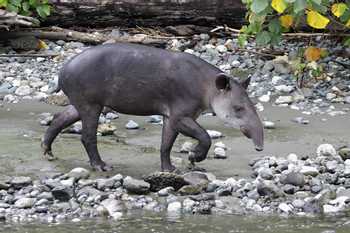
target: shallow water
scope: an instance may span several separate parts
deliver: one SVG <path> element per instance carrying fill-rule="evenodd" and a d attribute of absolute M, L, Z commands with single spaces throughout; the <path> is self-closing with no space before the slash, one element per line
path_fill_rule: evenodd
<path fill-rule="evenodd" d="M 71 221 L 50 224 L 37 222 L 27 223 L 1 223 L 0 232 L 46 232 L 50 233 L 67 232 L 81 233 L 79 232 L 196 232 L 273 232 L 280 233 L 285 232 L 314 233 L 334 229 L 340 233 L 350 233 L 350 217 L 324 218 L 287 218 L 255 216 L 219 215 L 206 216 L 188 215 L 177 218 L 176 216 L 158 215 L 137 212 L 123 217 L 120 221 L 101 219 L 85 220 L 75 223 Z M 261 113 L 262 118 L 266 117 L 276 123 L 276 130 L 266 130 L 266 149 L 261 153 L 254 151 L 252 143 L 238 131 L 227 128 L 214 117 L 202 117 L 198 120 L 205 128 L 217 130 L 223 132 L 225 137 L 221 139 L 229 148 L 227 160 L 212 160 L 212 150 L 209 154 L 209 158 L 200 165 L 220 178 L 236 176 L 247 177 L 251 173 L 248 163 L 251 159 L 265 155 L 286 156 L 290 153 L 301 155 L 306 154 L 310 155 L 315 154 L 316 147 L 322 143 L 330 143 L 336 146 L 348 145 L 350 137 L 348 130 L 350 119 L 348 115 L 335 117 L 319 116 L 304 116 L 311 121 L 310 125 L 301 125 L 291 122 L 292 118 L 302 115 L 298 112 L 283 108 L 266 107 L 265 111 Z M 88 168 L 87 156 L 80 142 L 78 135 L 60 135 L 53 146 L 53 151 L 60 160 L 49 162 L 43 159 L 40 147 L 40 140 L 45 129 L 38 124 L 38 114 L 45 112 L 57 112 L 62 108 L 39 103 L 29 102 L 0 107 L 0 175 L 29 175 L 33 177 L 43 177 L 56 172 L 66 172 L 75 167 L 83 167 Z M 99 137 L 99 149 L 104 160 L 114 166 L 113 174 L 119 173 L 136 177 L 151 173 L 159 169 L 159 148 L 161 132 L 161 126 L 148 124 L 145 117 L 140 117 L 121 115 L 119 119 L 112 122 L 117 126 L 117 137 Z M 176 142 L 173 149 L 172 156 L 182 158 L 187 162 L 187 156 L 178 152 L 183 142 L 190 139 L 181 136 Z M 124 126 L 129 118 L 138 122 L 143 129 L 132 131 L 125 130 Z M 93 176 L 104 176 L 107 174 L 94 172 Z M 321 121 L 321 118 L 328 118 L 326 122 Z"/>
<path fill-rule="evenodd" d="M 165 232 L 180 233 L 184 232 L 205 233 L 256 233 L 260 232 L 279 233 L 324 233 L 328 232 L 345 233 L 350 233 L 350 221 L 349 217 L 325 218 L 311 218 L 295 217 L 291 218 L 247 216 L 227 215 L 223 216 L 193 215 L 188 215 L 178 218 L 175 216 L 165 216 L 143 213 L 133 213 L 132 216 L 127 216 L 118 221 L 102 219 L 84 220 L 77 222 L 68 221 L 59 223 L 43 224 L 38 223 L 16 224 L 5 224 L 0 228 L 0 232 L 16 232 L 57 233 L 80 233 L 91 232 L 96 233 L 115 232 L 136 233 L 147 232 L 161 233 Z"/>

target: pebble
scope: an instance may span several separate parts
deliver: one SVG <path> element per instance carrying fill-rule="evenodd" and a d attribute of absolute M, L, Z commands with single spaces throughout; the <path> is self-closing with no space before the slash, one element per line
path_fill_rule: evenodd
<path fill-rule="evenodd" d="M 319 173 L 318 169 L 316 167 L 308 166 L 303 166 L 300 171 L 300 173 L 301 173 L 307 176 L 317 176 Z"/>
<path fill-rule="evenodd" d="M 90 176 L 90 172 L 87 169 L 78 167 L 73 169 L 66 175 L 69 177 L 77 179 L 77 180 L 82 179 L 86 179 Z"/>
<path fill-rule="evenodd" d="M 293 101 L 293 97 L 291 96 L 280 96 L 275 100 L 275 104 L 279 105 L 284 104 L 291 104 Z"/>
<path fill-rule="evenodd" d="M 219 159 L 226 159 L 227 157 L 225 149 L 220 147 L 216 147 L 214 150 L 214 158 Z"/>
<path fill-rule="evenodd" d="M 275 123 L 271 121 L 263 121 L 263 125 L 265 129 L 275 129 Z"/>
<path fill-rule="evenodd" d="M 176 202 L 169 203 L 168 208 L 167 206 L 167 211 L 170 212 L 181 212 L 182 207 L 181 202 L 180 202 L 174 201 Z"/>
<path fill-rule="evenodd" d="M 36 199 L 35 198 L 31 198 L 23 197 L 25 198 L 18 199 L 14 204 L 15 207 L 18 208 L 29 208 L 33 207 L 36 201 Z"/>
<path fill-rule="evenodd" d="M 135 121 L 131 120 L 130 119 L 126 125 L 125 124 L 126 129 L 133 130 L 134 129 L 138 129 L 139 127 L 139 126 Z"/>
<path fill-rule="evenodd" d="M 138 180 L 133 178 L 129 176 L 127 176 L 123 181 L 123 186 L 128 192 L 136 194 L 147 194 L 150 190 L 150 184 L 142 180 Z"/>
<path fill-rule="evenodd" d="M 316 152 L 317 154 L 317 156 L 332 156 L 332 157 L 336 156 L 337 153 L 334 147 L 330 144 L 322 144 L 320 145 L 319 145 Z"/>
<path fill-rule="evenodd" d="M 207 132 L 212 139 L 217 139 L 223 137 L 223 134 L 221 132 L 213 130 L 207 130 Z"/>

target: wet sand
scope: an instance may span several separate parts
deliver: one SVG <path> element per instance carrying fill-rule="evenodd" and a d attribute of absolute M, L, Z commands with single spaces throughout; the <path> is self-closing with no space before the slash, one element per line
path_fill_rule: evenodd
<path fill-rule="evenodd" d="M 214 173 L 218 178 L 237 176 L 250 176 L 249 161 L 254 158 L 267 155 L 286 156 L 290 153 L 315 156 L 315 152 L 318 145 L 324 143 L 330 143 L 337 147 L 350 144 L 350 115 L 332 117 L 327 115 L 315 116 L 306 116 L 297 111 L 286 108 L 266 106 L 264 111 L 260 113 L 261 117 L 276 122 L 276 129 L 265 130 L 265 150 L 261 152 L 256 152 L 251 141 L 243 136 L 239 131 L 228 128 L 217 118 L 209 116 L 199 118 L 199 122 L 207 129 L 217 130 L 224 133 L 225 137 L 221 139 L 213 140 L 213 144 L 218 141 L 223 141 L 228 148 L 226 160 L 213 159 L 213 146 L 210 151 L 207 160 L 198 164 L 209 172 Z M 80 141 L 80 135 L 62 134 L 58 137 L 53 145 L 53 152 L 59 159 L 52 162 L 46 161 L 42 156 L 40 145 L 40 140 L 46 128 L 38 124 L 38 115 L 43 112 L 58 112 L 63 108 L 35 102 L 23 102 L 18 104 L 6 104 L 0 108 L 0 174 L 5 175 L 29 175 L 35 177 L 42 177 L 54 172 L 65 172 L 75 167 L 82 167 L 89 168 L 87 156 Z M 114 167 L 113 174 L 120 173 L 137 177 L 159 170 L 160 166 L 159 153 L 161 130 L 161 125 L 153 125 L 147 122 L 148 117 L 141 117 L 125 115 L 120 115 L 119 119 L 113 120 L 113 124 L 117 126 L 117 136 L 110 136 L 98 137 L 98 146 L 103 159 Z M 183 158 L 187 163 L 187 155 L 178 153 L 183 142 L 191 139 L 180 135 L 174 145 L 172 156 Z M 136 120 L 142 129 L 138 130 L 126 130 L 124 126 L 129 119 Z M 300 125 L 290 120 L 298 116 L 303 116 L 311 121 L 309 125 Z M 107 174 L 93 173 L 99 176 Z M 329 119 L 323 123 L 322 118 Z"/>

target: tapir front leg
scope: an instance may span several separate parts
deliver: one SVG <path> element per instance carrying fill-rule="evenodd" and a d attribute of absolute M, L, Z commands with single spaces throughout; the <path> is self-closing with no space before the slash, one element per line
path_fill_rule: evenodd
<path fill-rule="evenodd" d="M 178 132 L 182 133 L 183 135 L 191 137 L 197 140 L 198 140 L 198 145 L 194 148 L 194 153 L 189 156 L 189 159 L 193 165 L 195 161 L 196 162 L 200 162 L 206 159 L 209 150 L 211 145 L 211 139 L 206 130 L 201 127 L 194 119 L 187 117 L 183 117 L 177 121 L 176 127 Z"/>
<path fill-rule="evenodd" d="M 164 117 L 163 122 L 162 139 L 160 153 L 161 151 L 161 170 L 170 172 L 175 171 L 176 167 L 172 165 L 171 161 L 170 156 L 171 149 L 177 136 L 178 136 L 178 133 L 174 127 L 174 122 L 172 122 L 166 117 Z"/>

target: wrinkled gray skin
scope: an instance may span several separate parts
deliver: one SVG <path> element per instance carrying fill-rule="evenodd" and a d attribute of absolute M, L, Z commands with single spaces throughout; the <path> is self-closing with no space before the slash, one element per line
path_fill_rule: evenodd
<path fill-rule="evenodd" d="M 81 119 L 83 128 L 81 140 L 88 154 L 92 168 L 101 171 L 112 169 L 102 161 L 97 148 L 97 139 L 96 134 L 99 116 L 104 107 L 108 107 L 120 113 L 145 116 L 157 114 L 164 116 L 161 147 L 161 171 L 172 171 L 176 168 L 171 164 L 170 155 L 171 149 L 176 138 L 179 133 L 199 140 L 194 152 L 189 157 L 190 162 L 199 162 L 205 159 L 212 142 L 206 131 L 196 121 L 197 117 L 204 111 L 211 110 L 226 122 L 239 129 L 254 142 L 256 150 L 262 151 L 263 147 L 263 127 L 254 107 L 245 90 L 250 80 L 241 84 L 225 74 L 221 70 L 199 58 L 189 54 L 169 51 L 145 46 L 120 43 L 99 46 L 89 49 L 76 56 L 63 66 L 59 76 L 59 87 L 69 98 L 71 105 L 64 111 L 55 115 L 51 125 L 47 130 L 42 143 L 45 155 L 52 157 L 51 146 L 53 141 L 62 130 L 77 121 Z"/>

